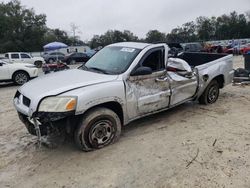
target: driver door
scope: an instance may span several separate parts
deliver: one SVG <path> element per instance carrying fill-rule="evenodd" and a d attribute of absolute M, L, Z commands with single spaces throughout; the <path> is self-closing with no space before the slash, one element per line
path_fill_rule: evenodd
<path fill-rule="evenodd" d="M 152 69 L 152 74 L 142 75 L 130 75 L 126 83 L 126 89 L 127 89 L 126 93 L 128 108 L 128 114 L 130 119 L 150 113 L 154 112 L 161 109 L 169 107 L 170 93 L 170 87 L 165 68 L 164 52 L 164 48 L 155 48 L 157 49 L 152 49 L 146 53 L 137 66 L 134 71 L 140 67 L 148 67 Z"/>

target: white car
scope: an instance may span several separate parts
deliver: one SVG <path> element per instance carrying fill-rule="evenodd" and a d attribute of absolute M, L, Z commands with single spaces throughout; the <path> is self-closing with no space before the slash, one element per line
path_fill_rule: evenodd
<path fill-rule="evenodd" d="M 43 58 L 41 57 L 32 57 L 30 54 L 22 52 L 10 52 L 8 53 L 7 53 L 3 56 L 5 57 L 7 62 L 14 63 L 28 63 L 34 65 L 39 68 L 43 67 L 42 66 L 45 62 Z"/>
<path fill-rule="evenodd" d="M 22 85 L 27 82 L 32 78 L 34 78 L 38 76 L 38 68 L 37 68 L 33 65 L 25 63 L 8 63 L 2 60 L 0 60 L 0 82 L 3 82 L 12 81 L 19 85 Z"/>

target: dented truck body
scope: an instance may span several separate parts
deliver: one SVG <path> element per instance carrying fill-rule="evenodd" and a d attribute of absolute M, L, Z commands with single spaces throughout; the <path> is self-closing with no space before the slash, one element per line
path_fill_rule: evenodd
<path fill-rule="evenodd" d="M 69 70 L 39 77 L 19 88 L 14 98 L 14 105 L 19 114 L 20 118 L 25 124 L 30 132 L 36 134 L 34 126 L 34 119 L 38 124 L 42 134 L 47 134 L 49 126 L 62 127 L 66 127 L 67 130 L 74 131 L 79 125 L 79 120 L 88 112 L 97 107 L 104 107 L 109 109 L 116 113 L 119 118 L 122 125 L 125 125 L 134 120 L 157 112 L 162 111 L 191 100 L 198 100 L 212 81 L 216 80 L 220 88 L 232 82 L 233 76 L 233 63 L 231 55 L 222 55 L 195 53 L 186 53 L 170 58 L 168 53 L 169 49 L 166 44 L 157 44 L 135 43 L 129 42 L 113 44 L 104 48 L 108 48 L 113 49 L 109 58 L 114 57 L 110 61 L 110 66 L 104 67 L 112 72 L 105 72 L 100 69 L 101 64 L 96 63 L 99 67 L 93 67 L 95 59 L 102 55 L 101 53 L 91 58 L 92 62 L 86 64 L 78 69 Z M 125 59 L 124 62 L 128 62 L 128 65 L 118 65 L 114 63 L 120 58 Z M 118 72 L 119 66 L 125 68 Z M 181 70 L 181 67 L 189 67 L 185 70 Z M 171 66 L 167 63 L 171 62 Z"/>

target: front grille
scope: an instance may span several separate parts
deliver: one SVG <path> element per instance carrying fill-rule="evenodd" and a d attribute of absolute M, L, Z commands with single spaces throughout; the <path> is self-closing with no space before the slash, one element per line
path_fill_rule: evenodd
<path fill-rule="evenodd" d="M 24 96 L 23 97 L 23 104 L 28 107 L 30 106 L 30 104 L 31 100 L 28 98 Z"/>

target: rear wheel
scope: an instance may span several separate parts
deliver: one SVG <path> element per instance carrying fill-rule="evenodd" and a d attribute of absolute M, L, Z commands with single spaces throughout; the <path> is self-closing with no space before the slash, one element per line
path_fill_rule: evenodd
<path fill-rule="evenodd" d="M 54 63 L 54 61 L 51 57 L 48 61 L 50 64 Z"/>
<path fill-rule="evenodd" d="M 29 76 L 26 72 L 22 71 L 17 71 L 19 72 L 14 73 L 13 77 L 13 81 L 17 84 L 19 85 L 23 85 L 25 83 L 29 81 Z"/>
<path fill-rule="evenodd" d="M 121 123 L 119 118 L 117 114 L 111 110 L 106 108 L 100 108 L 95 108 L 86 113 L 83 117 L 79 124 L 77 129 L 75 131 L 75 135 L 74 135 L 76 146 L 77 144 L 78 148 L 84 151 L 91 151 L 93 150 L 102 148 L 116 141 L 117 141 L 120 136 L 121 130 Z"/>
<path fill-rule="evenodd" d="M 215 103 L 217 100 L 219 96 L 219 84 L 217 80 L 212 80 L 207 87 L 199 99 L 199 103 L 202 104 L 206 104 L 204 105 Z"/>

